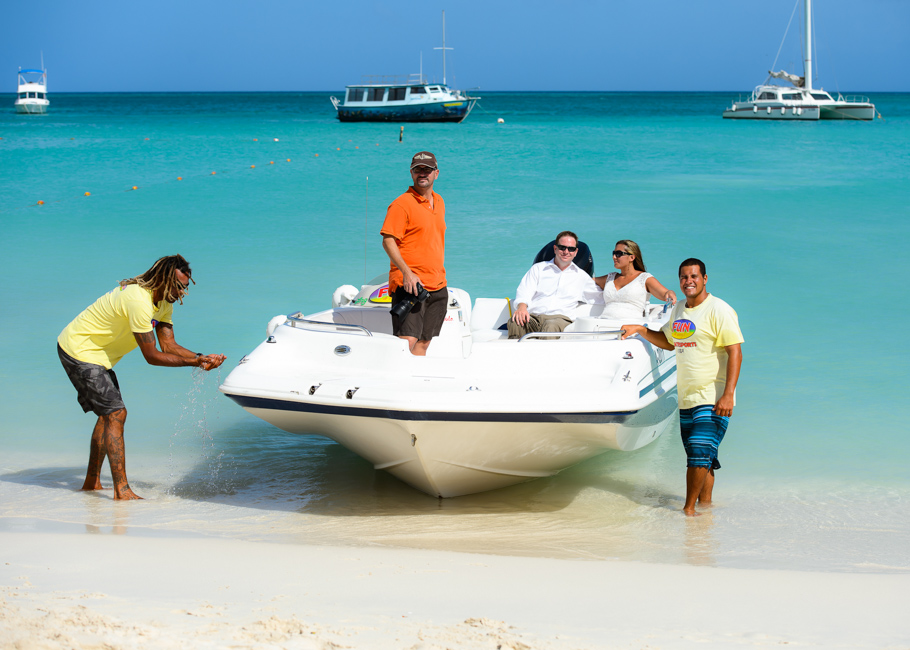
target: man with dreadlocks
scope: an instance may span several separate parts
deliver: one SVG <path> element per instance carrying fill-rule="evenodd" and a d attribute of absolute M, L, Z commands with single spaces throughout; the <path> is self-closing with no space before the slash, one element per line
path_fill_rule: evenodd
<path fill-rule="evenodd" d="M 123 356 L 138 346 L 149 364 L 159 366 L 195 366 L 207 371 L 220 366 L 225 359 L 225 355 L 193 353 L 175 342 L 172 322 L 173 302 L 181 302 L 192 281 L 190 265 L 181 255 L 161 257 L 145 274 L 125 280 L 78 315 L 59 335 L 57 349 L 62 365 L 77 391 L 79 402 L 85 412 L 92 411 L 98 416 L 92 435 L 89 462 L 83 490 L 101 490 L 100 474 L 105 457 L 108 458 L 113 480 L 114 498 L 119 500 L 140 499 L 131 489 L 128 483 L 125 468 L 124 425 L 127 413 L 120 392 L 117 378 L 112 368 Z"/>

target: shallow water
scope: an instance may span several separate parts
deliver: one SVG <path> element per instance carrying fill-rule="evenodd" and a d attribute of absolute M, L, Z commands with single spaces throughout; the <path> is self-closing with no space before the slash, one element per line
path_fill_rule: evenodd
<path fill-rule="evenodd" d="M 49 116 L 0 115 L 1 286 L 0 516 L 4 522 L 67 522 L 97 533 L 210 535 L 301 543 L 374 544 L 580 558 L 617 558 L 727 566 L 887 572 L 910 570 L 910 497 L 905 356 L 880 325 L 905 323 L 910 310 L 903 296 L 910 211 L 910 95 L 872 97 L 885 119 L 869 123 L 755 124 L 720 120 L 726 94 L 491 94 L 462 125 L 406 125 L 403 145 L 396 125 L 338 125 L 325 94 L 181 94 L 59 96 Z M 737 409 L 721 452 L 715 508 L 693 521 L 680 517 L 685 459 L 674 431 L 638 452 L 605 454 L 553 477 L 494 492 L 441 501 L 416 492 L 328 440 L 286 434 L 246 414 L 216 391 L 220 379 L 263 338 L 265 325 L 274 314 L 325 309 L 336 285 L 361 282 L 386 268 L 377 233 L 385 208 L 408 184 L 407 163 L 414 150 L 434 150 L 442 167 L 437 189 L 448 202 L 448 281 L 476 296 L 509 296 L 539 248 L 559 230 L 570 227 L 592 246 L 598 273 L 608 271 L 613 241 L 628 237 L 640 242 L 650 271 L 671 287 L 679 259 L 695 254 L 708 264 L 709 289 L 737 308 L 746 340 Z M 198 284 L 175 311 L 177 340 L 188 347 L 230 356 L 223 370 L 207 374 L 147 366 L 136 352 L 116 366 L 129 410 L 127 445 L 130 483 L 146 502 L 123 504 L 80 491 L 93 418 L 82 415 L 54 352 L 54 338 L 72 317 L 121 278 L 141 272 L 158 256 L 175 252 L 190 258 Z M 567 367 L 541 369 L 542 382 L 572 369 Z"/>

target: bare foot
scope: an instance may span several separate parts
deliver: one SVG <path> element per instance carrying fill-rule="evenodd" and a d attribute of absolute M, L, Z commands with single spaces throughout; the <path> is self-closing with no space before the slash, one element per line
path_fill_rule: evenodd
<path fill-rule="evenodd" d="M 136 495 L 128 486 L 115 493 L 114 500 L 142 500 L 142 497 Z"/>
<path fill-rule="evenodd" d="M 94 483 L 87 478 L 85 482 L 80 489 L 84 491 L 103 490 L 103 488 L 99 478 Z"/>
<path fill-rule="evenodd" d="M 689 517 L 694 517 L 701 516 L 701 513 L 696 512 L 694 509 L 683 509 L 684 514 Z"/>

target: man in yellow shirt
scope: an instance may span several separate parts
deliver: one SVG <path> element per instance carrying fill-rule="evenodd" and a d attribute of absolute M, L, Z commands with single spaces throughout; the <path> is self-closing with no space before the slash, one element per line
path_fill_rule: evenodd
<path fill-rule="evenodd" d="M 715 471 L 721 467 L 717 459 L 718 447 L 724 436 L 735 404 L 735 391 L 742 363 L 741 345 L 743 340 L 736 313 L 728 304 L 706 291 L 707 276 L 704 262 L 690 257 L 679 266 L 680 287 L 687 299 L 677 303 L 668 322 L 659 333 L 640 325 L 623 325 L 623 339 L 638 334 L 657 347 L 676 351 L 681 434 L 687 455 L 687 486 L 684 514 L 696 517 L 695 504 L 708 505 L 712 502 Z"/>
<path fill-rule="evenodd" d="M 194 353 L 177 344 L 174 338 L 172 320 L 173 302 L 181 301 L 192 281 L 190 265 L 181 255 L 174 255 L 161 258 L 143 275 L 121 281 L 117 287 L 101 297 L 76 317 L 60 334 L 57 341 L 58 356 L 77 392 L 79 402 L 85 412 L 92 411 L 98 416 L 92 435 L 89 463 L 83 490 L 101 490 L 100 474 L 104 459 L 108 458 L 113 480 L 114 498 L 119 500 L 140 499 L 129 487 L 125 470 L 124 425 L 127 414 L 113 367 L 123 356 L 138 346 L 149 364 L 160 366 L 195 366 L 207 371 L 220 366 L 225 359 L 224 355 Z"/>

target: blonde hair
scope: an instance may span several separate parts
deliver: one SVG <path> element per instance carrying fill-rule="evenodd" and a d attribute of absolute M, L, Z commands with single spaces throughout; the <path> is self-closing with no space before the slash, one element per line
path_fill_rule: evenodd
<path fill-rule="evenodd" d="M 196 284 L 191 275 L 192 271 L 187 260 L 180 255 L 172 255 L 159 258 L 146 272 L 138 276 L 120 281 L 120 286 L 124 287 L 131 284 L 136 284 L 150 291 L 153 296 L 160 295 L 162 300 L 182 303 L 182 292 L 186 290 L 176 277 L 177 270 L 187 275 L 191 283 Z"/>

